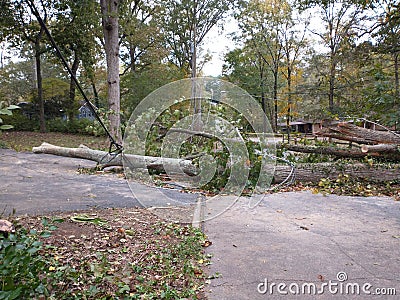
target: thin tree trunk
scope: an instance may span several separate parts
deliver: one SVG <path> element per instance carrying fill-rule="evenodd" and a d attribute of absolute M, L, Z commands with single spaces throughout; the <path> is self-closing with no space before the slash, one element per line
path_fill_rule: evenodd
<path fill-rule="evenodd" d="M 291 72 L 292 72 L 290 64 L 288 63 L 287 72 L 287 77 L 288 95 L 287 109 L 286 122 L 288 138 L 288 142 L 290 142 L 290 128 L 291 110 L 292 104 L 291 85 Z M 289 58 L 287 54 L 287 61 L 289 62 Z"/>
<path fill-rule="evenodd" d="M 335 109 L 334 104 L 334 96 L 335 84 L 336 66 L 334 54 L 332 52 L 331 57 L 331 63 L 329 77 L 329 93 L 328 97 L 329 101 L 329 109 L 331 113 L 334 113 Z"/>
<path fill-rule="evenodd" d="M 317 134 L 321 136 L 329 136 L 329 132 L 333 134 L 335 138 L 339 139 L 348 140 L 363 144 L 400 144 L 400 136 L 393 133 L 394 132 L 371 130 L 372 129 L 363 128 L 349 123 L 340 123 L 335 126 L 330 126 Z M 328 131 L 328 134 L 324 133 Z"/>
<path fill-rule="evenodd" d="M 99 108 L 100 106 L 98 93 L 94 80 L 94 78 L 91 78 L 91 84 L 94 97 L 94 102 L 96 107 Z"/>
<path fill-rule="evenodd" d="M 42 81 L 41 60 L 41 53 L 40 42 L 43 35 L 43 29 L 41 29 L 36 38 L 34 48 L 35 46 L 35 55 L 36 73 L 37 87 L 37 91 L 39 110 L 39 114 L 40 132 L 46 132 L 45 110 L 44 107 L 43 90 Z"/>
<path fill-rule="evenodd" d="M 295 171 L 295 179 L 299 182 L 318 182 L 323 178 L 335 179 L 340 175 L 348 175 L 353 178 L 357 178 L 374 182 L 387 182 L 400 180 L 400 165 L 383 166 L 385 165 L 370 166 L 366 164 L 359 163 L 355 164 L 346 164 L 346 165 L 331 163 L 316 163 L 314 164 L 297 164 Z M 283 165 L 276 165 L 273 183 L 280 183 L 287 178 L 291 170 L 289 166 Z"/>
<path fill-rule="evenodd" d="M 374 148 L 371 148 L 371 150 L 367 150 L 368 148 L 363 147 L 364 151 L 353 149 L 349 149 L 333 147 L 322 147 L 324 146 L 318 147 L 313 146 L 291 145 L 288 144 L 284 146 L 287 150 L 304 153 L 313 153 L 318 154 L 331 155 L 340 158 L 359 158 L 370 157 L 381 158 L 393 161 L 400 161 L 400 152 L 395 148 L 388 147 L 386 150 L 390 148 L 392 150 L 391 152 L 380 150 L 382 151 L 373 151 Z"/>
<path fill-rule="evenodd" d="M 102 23 L 107 65 L 107 72 L 108 92 L 107 94 L 109 110 L 110 132 L 118 143 L 122 142 L 120 118 L 120 90 L 119 67 L 119 43 L 118 22 L 119 0 L 100 0 L 102 19 Z"/>
<path fill-rule="evenodd" d="M 274 132 L 277 132 L 278 111 L 278 101 L 277 97 L 278 89 L 278 67 L 276 64 L 275 68 L 273 76 L 274 76 L 273 92 L 274 110 L 273 129 Z"/>
<path fill-rule="evenodd" d="M 399 76 L 399 53 L 395 53 L 394 56 L 394 60 L 395 78 L 395 105 L 399 103 L 397 102 L 400 101 L 400 97 Z"/>
<path fill-rule="evenodd" d="M 74 80 L 72 80 L 72 76 L 70 81 L 69 98 L 69 102 L 68 109 L 67 113 L 69 121 L 72 121 L 75 117 L 76 113 L 75 108 L 75 100 L 76 84 Z M 76 79 L 77 72 L 79 67 L 79 65 L 80 60 L 77 51 L 74 51 L 74 60 L 71 69 L 73 75 Z"/>

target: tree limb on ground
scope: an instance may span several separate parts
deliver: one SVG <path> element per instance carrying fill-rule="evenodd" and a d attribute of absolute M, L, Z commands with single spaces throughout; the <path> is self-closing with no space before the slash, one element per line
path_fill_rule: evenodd
<path fill-rule="evenodd" d="M 42 145 L 38 147 L 33 147 L 32 151 L 35 153 L 51 154 L 66 157 L 71 157 L 85 159 L 92 161 L 97 162 L 101 168 L 113 166 L 123 166 L 123 159 L 129 167 L 133 169 L 138 168 L 145 168 L 162 171 L 164 167 L 168 167 L 168 170 L 174 172 L 174 170 L 178 173 L 184 172 L 189 175 L 195 175 L 197 170 L 190 160 L 177 159 L 173 158 L 166 158 L 125 154 L 123 155 L 119 154 L 114 156 L 105 151 L 94 150 L 84 146 L 77 148 L 73 148 L 61 147 L 46 143 L 42 143 Z"/>

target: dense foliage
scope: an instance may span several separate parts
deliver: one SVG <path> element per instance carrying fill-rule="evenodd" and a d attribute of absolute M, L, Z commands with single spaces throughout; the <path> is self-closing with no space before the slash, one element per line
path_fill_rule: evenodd
<path fill-rule="evenodd" d="M 193 74 L 194 46 L 197 52 L 197 74 L 201 75 L 202 66 L 210 59 L 210 54 L 206 52 L 205 37 L 213 26 L 222 25 L 227 15 L 233 15 L 240 29 L 231 36 L 237 43 L 236 49 L 226 53 L 222 77 L 245 89 L 261 102 L 274 128 L 288 119 L 315 119 L 331 117 L 360 116 L 391 126 L 396 125 L 399 119 L 399 31 L 400 27 L 399 6 L 394 0 L 370 1 L 291 1 L 261 0 L 239 1 L 196 1 L 192 3 L 188 1 L 134 1 L 122 1 L 119 7 L 119 37 L 121 68 L 121 110 L 127 118 L 136 105 L 150 92 L 167 83 Z M 24 1 L 16 0 L 1 0 L 0 42 L 2 50 L 0 69 L 0 100 L 12 105 L 24 102 L 35 103 L 38 107 L 33 118 L 48 118 L 52 106 L 72 120 L 82 99 L 52 50 L 48 40 Z M 96 106 L 107 109 L 107 84 L 99 2 L 93 1 L 47 0 L 34 1 L 71 68 L 77 75 L 85 91 Z M 44 101 L 43 114 L 37 96 L 39 87 Z M 38 86 L 38 60 L 43 81 Z"/>

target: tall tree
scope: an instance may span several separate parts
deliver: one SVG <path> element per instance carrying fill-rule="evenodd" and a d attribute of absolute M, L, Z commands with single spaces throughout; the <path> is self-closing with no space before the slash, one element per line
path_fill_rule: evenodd
<path fill-rule="evenodd" d="M 289 3 L 285 1 L 273 0 L 252 0 L 244 4 L 243 10 L 236 16 L 239 22 L 239 26 L 242 32 L 242 37 L 247 40 L 252 44 L 253 50 L 264 62 L 273 76 L 273 87 L 272 91 L 273 109 L 272 127 L 275 132 L 277 130 L 278 114 L 278 94 L 280 73 L 280 69 L 284 55 L 284 34 L 285 26 L 291 19 L 291 8 Z"/>
<path fill-rule="evenodd" d="M 108 88 L 107 97 L 110 113 L 109 111 L 110 132 L 118 143 L 122 142 L 120 114 L 120 97 L 119 58 L 119 26 L 118 17 L 120 1 L 118 0 L 100 0 L 102 20 L 102 25 L 104 37 L 104 43 L 107 65 L 107 78 Z"/>
<path fill-rule="evenodd" d="M 388 54 L 391 56 L 393 62 L 394 80 L 395 92 L 394 90 L 395 104 L 400 104 L 400 92 L 399 75 L 400 53 L 400 12 L 399 3 L 396 4 L 397 1 L 389 0 L 384 0 L 379 2 L 382 6 L 383 13 L 378 20 L 378 30 L 373 36 L 378 39 L 378 48 L 381 53 Z"/>
<path fill-rule="evenodd" d="M 286 79 L 287 100 L 286 111 L 286 121 L 288 140 L 290 140 L 290 122 L 292 118 L 294 105 L 293 88 L 297 76 L 296 72 L 300 63 L 301 56 L 304 55 L 304 51 L 307 49 L 308 45 L 306 38 L 306 32 L 308 29 L 308 21 L 303 20 L 298 16 L 295 20 L 293 17 L 291 12 L 291 16 L 283 20 L 281 34 L 282 32 L 283 56 L 284 71 L 283 74 Z M 298 24 L 304 24 L 303 30 L 298 30 Z M 291 6 L 289 10 L 292 10 Z"/>
<path fill-rule="evenodd" d="M 61 0 L 56 4 L 57 14 L 57 20 L 58 26 L 53 31 L 53 35 L 69 64 L 71 70 L 74 77 L 77 77 L 78 71 L 82 60 L 86 60 L 84 67 L 88 67 L 94 64 L 94 59 L 92 56 L 96 57 L 95 53 L 98 49 L 95 39 L 101 26 L 96 25 L 98 22 L 98 3 L 91 0 Z M 68 119 L 71 120 L 75 118 L 77 108 L 77 104 L 75 100 L 76 88 L 75 81 L 70 77 L 69 100 L 66 108 Z"/>
<path fill-rule="evenodd" d="M 264 113 L 272 120 L 274 116 L 273 107 L 267 97 L 271 92 L 270 86 L 272 85 L 273 79 L 267 65 L 258 52 L 254 52 L 253 46 L 248 40 L 243 47 L 233 50 L 227 53 L 224 58 L 223 72 L 222 74 L 225 79 L 241 87 L 261 102 Z"/>
<path fill-rule="evenodd" d="M 329 68 L 327 76 L 329 85 L 328 92 L 328 97 L 329 109 L 331 113 L 335 113 L 340 106 L 340 102 L 336 101 L 337 68 L 340 61 L 340 57 L 349 47 L 349 43 L 353 42 L 358 36 L 357 27 L 362 23 L 362 19 L 366 18 L 364 11 L 365 5 L 364 1 L 352 0 L 307 0 L 300 1 L 300 5 L 307 7 L 316 7 L 324 25 L 324 31 L 317 29 L 311 31 L 320 38 L 324 46 L 328 48 Z"/>
<path fill-rule="evenodd" d="M 43 43 L 44 37 L 44 30 L 34 18 L 41 17 L 45 24 L 48 22 L 54 12 L 52 2 L 41 0 L 36 2 L 33 0 L 28 0 L 24 1 L 12 1 L 10 4 L 14 13 L 13 30 L 11 31 L 12 37 L 12 46 L 19 48 L 25 43 L 30 43 L 32 46 L 35 59 L 37 91 L 37 99 L 39 107 L 39 112 L 40 132 L 46 132 L 45 112 L 42 81 L 41 56 L 48 51 L 46 44 Z"/>
<path fill-rule="evenodd" d="M 191 75 L 197 71 L 194 60 L 199 58 L 195 55 L 199 47 L 210 30 L 221 21 L 228 12 L 235 4 L 238 0 L 168 0 L 164 2 L 164 20 L 163 28 L 165 31 L 165 41 L 170 52 L 169 61 L 179 67 L 185 75 Z"/>

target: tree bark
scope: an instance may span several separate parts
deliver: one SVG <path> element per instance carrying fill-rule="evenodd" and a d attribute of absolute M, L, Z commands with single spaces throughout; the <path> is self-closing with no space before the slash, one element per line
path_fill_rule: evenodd
<path fill-rule="evenodd" d="M 332 155 L 339 158 L 360 158 L 369 157 L 382 158 L 394 161 L 400 160 L 400 152 L 396 150 L 397 151 L 374 151 L 374 147 L 373 149 L 364 151 L 356 149 L 349 149 L 333 147 L 317 147 L 313 146 L 291 145 L 283 145 L 287 150 L 292 151 L 304 153 L 314 153 L 319 154 Z"/>
<path fill-rule="evenodd" d="M 379 144 L 377 145 L 373 145 L 367 146 L 369 145 L 364 145 L 361 147 L 361 151 L 364 153 L 385 153 L 397 155 L 400 155 L 400 145 L 399 145 Z"/>
<path fill-rule="evenodd" d="M 109 109 L 110 132 L 118 143 L 121 144 L 122 140 L 120 118 L 120 90 L 119 67 L 119 43 L 118 22 L 119 0 L 100 0 L 102 19 L 102 23 L 104 38 L 104 45 L 106 54 L 107 68 L 107 72 L 108 92 L 107 94 Z"/>
<path fill-rule="evenodd" d="M 363 144 L 372 145 L 375 143 L 371 141 L 366 141 L 365 139 L 356 137 L 348 136 L 335 132 L 330 132 L 329 129 L 322 128 L 320 131 L 315 133 L 316 136 L 320 136 L 325 137 L 332 138 L 345 141 L 358 143 L 359 144 Z"/>
<path fill-rule="evenodd" d="M 94 150 L 84 146 L 77 148 L 73 148 L 61 147 L 46 143 L 42 143 L 42 146 L 32 148 L 33 153 L 40 153 L 56 155 L 66 157 L 71 157 L 85 159 L 99 163 L 97 164 L 102 168 L 113 166 L 122 166 L 124 161 L 132 170 L 136 168 L 141 169 L 146 168 L 154 170 L 162 171 L 164 167 L 172 172 L 181 173 L 182 169 L 187 175 L 195 175 L 197 170 L 190 160 L 144 156 L 128 154 L 112 156 L 107 152 L 98 150 Z"/>
<path fill-rule="evenodd" d="M 305 182 L 318 182 L 323 178 L 328 178 L 335 179 L 340 175 L 348 174 L 350 177 L 363 179 L 368 181 L 379 182 L 386 182 L 400 180 L 400 164 L 392 165 L 389 167 L 382 165 L 370 166 L 362 163 L 352 164 L 319 163 L 313 164 L 300 164 L 296 165 L 295 176 L 296 181 Z M 285 165 L 279 165 L 275 167 L 274 183 L 281 183 L 290 173 L 290 167 Z"/>
<path fill-rule="evenodd" d="M 343 122 L 338 124 L 335 126 L 329 126 L 316 134 L 316 135 L 332 137 L 339 139 L 352 141 L 363 144 L 400 144 L 400 136 L 393 133 L 389 131 L 380 131 L 364 128 L 348 123 Z"/>
<path fill-rule="evenodd" d="M 71 76 L 69 91 L 69 102 L 68 109 L 67 113 L 69 121 L 72 121 L 75 117 L 76 113 L 75 106 L 76 85 L 75 81 L 74 81 Z M 80 61 L 79 56 L 76 49 L 75 49 L 74 54 L 74 58 L 71 69 L 73 75 L 76 79 L 77 72 L 79 67 L 79 63 Z"/>
<path fill-rule="evenodd" d="M 41 53 L 42 53 L 40 45 L 41 40 L 44 32 L 42 28 L 41 28 L 38 34 L 35 39 L 34 50 L 35 48 L 35 53 L 36 73 L 37 87 L 37 91 L 39 110 L 39 114 L 40 132 L 46 132 L 45 110 L 44 107 L 43 90 L 42 81 L 41 60 Z"/>

